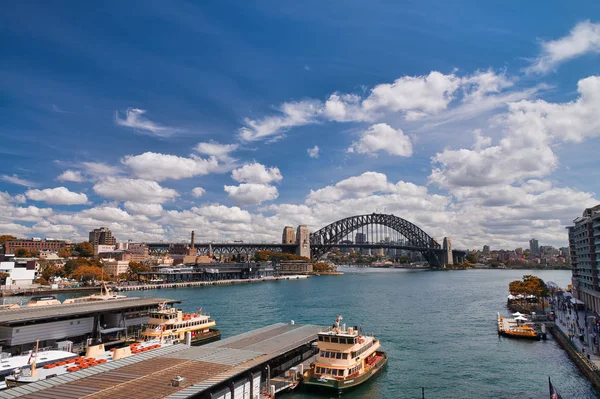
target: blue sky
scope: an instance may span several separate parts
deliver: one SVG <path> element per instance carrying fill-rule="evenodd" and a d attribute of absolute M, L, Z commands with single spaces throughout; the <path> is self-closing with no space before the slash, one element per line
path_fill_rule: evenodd
<path fill-rule="evenodd" d="M 596 202 L 600 189 L 597 154 L 600 132 L 596 110 L 600 108 L 600 5 L 596 2 L 459 2 L 422 1 L 404 4 L 395 2 L 321 1 L 195 2 L 38 2 L 26 1 L 0 4 L 0 167 L 0 233 L 82 239 L 92 227 L 110 226 L 120 240 L 183 240 L 194 227 L 204 239 L 278 240 L 284 225 L 307 224 L 314 230 L 347 215 L 385 210 L 415 222 L 434 237 L 452 236 L 459 247 L 517 247 L 537 236 L 543 244 L 565 245 L 564 225 Z"/>

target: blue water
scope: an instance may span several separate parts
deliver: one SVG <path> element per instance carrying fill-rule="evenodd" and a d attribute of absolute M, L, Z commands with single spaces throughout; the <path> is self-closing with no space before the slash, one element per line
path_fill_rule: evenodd
<path fill-rule="evenodd" d="M 242 285 L 132 292 L 130 296 L 159 297 L 183 300 L 181 307 L 187 311 L 194 311 L 201 307 L 215 318 L 225 337 L 277 322 L 290 322 L 330 325 L 341 312 L 347 325 L 362 325 L 365 332 L 379 337 L 390 359 L 387 369 L 380 375 L 353 391 L 343 393 L 343 398 L 421 398 L 421 387 L 425 387 L 425 398 L 548 398 L 548 375 L 564 398 L 599 398 L 590 383 L 582 376 L 563 350 L 551 338 L 545 342 L 522 341 L 499 337 L 496 332 L 496 311 L 508 313 L 505 305 L 508 283 L 524 274 L 534 274 L 547 281 L 553 281 L 561 286 L 570 284 L 570 271 L 477 270 L 441 272 L 382 269 L 345 269 L 344 276 L 321 276 L 303 280 L 268 282 Z M 331 396 L 303 391 L 284 396 L 299 399 Z"/>

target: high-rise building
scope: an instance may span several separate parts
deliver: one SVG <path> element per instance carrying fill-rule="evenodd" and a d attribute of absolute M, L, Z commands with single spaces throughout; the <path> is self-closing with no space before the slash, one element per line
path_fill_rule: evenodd
<path fill-rule="evenodd" d="M 102 228 L 95 229 L 89 233 L 89 241 L 96 251 L 97 245 L 112 245 L 112 246 L 116 245 L 116 238 L 112 234 L 109 228 L 104 227 L 100 227 Z"/>
<path fill-rule="evenodd" d="M 283 231 L 282 238 L 282 244 L 295 244 L 296 242 L 296 235 L 292 226 L 285 226 Z"/>
<path fill-rule="evenodd" d="M 581 217 L 574 219 L 574 225 L 567 227 L 569 238 L 569 247 L 571 259 L 573 295 L 578 299 L 584 302 L 587 307 L 600 314 L 600 289 L 598 279 L 598 268 L 600 265 L 600 204 L 592 208 L 585 209 Z"/>
<path fill-rule="evenodd" d="M 533 238 L 529 241 L 530 249 L 530 251 L 534 254 L 539 254 L 539 243 L 537 239 Z"/>
<path fill-rule="evenodd" d="M 366 235 L 365 233 L 356 233 L 355 238 L 355 243 L 358 244 L 366 243 L 367 242 Z"/>
<path fill-rule="evenodd" d="M 483 248 L 483 254 L 485 255 L 489 255 L 490 251 L 490 249 L 489 245 L 484 245 Z"/>
<path fill-rule="evenodd" d="M 521 256 L 523 255 L 523 248 L 521 247 L 517 248 L 515 250 L 516 255 Z"/>

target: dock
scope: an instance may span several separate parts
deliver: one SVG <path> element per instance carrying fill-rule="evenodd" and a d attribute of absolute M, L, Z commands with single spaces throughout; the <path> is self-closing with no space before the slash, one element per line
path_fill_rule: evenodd
<path fill-rule="evenodd" d="M 316 348 L 313 344 L 317 339 L 317 335 L 324 327 L 313 325 L 290 324 L 278 323 L 203 346 L 193 347 L 179 344 L 150 351 L 76 372 L 62 375 L 36 383 L 0 392 L 0 398 L 46 399 L 53 398 L 76 399 L 80 398 L 95 399 L 182 399 L 186 398 L 215 399 L 237 399 L 275 397 L 275 389 L 273 382 L 277 382 L 277 377 L 286 373 L 291 368 L 309 360 L 316 354 Z"/>
<path fill-rule="evenodd" d="M 306 279 L 310 277 L 306 275 L 287 275 L 289 276 L 266 277 L 262 278 L 244 279 L 217 280 L 213 281 L 196 281 L 176 282 L 172 282 L 156 284 L 142 284 L 122 286 L 118 286 L 113 288 L 114 291 L 121 292 L 144 290 L 169 289 L 176 288 L 202 287 L 209 286 L 240 284 L 255 283 L 269 281 L 292 280 Z"/>

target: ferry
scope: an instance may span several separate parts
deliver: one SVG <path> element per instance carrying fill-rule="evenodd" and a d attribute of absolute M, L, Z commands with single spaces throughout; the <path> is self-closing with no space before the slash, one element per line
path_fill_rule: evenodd
<path fill-rule="evenodd" d="M 340 391 L 354 387 L 366 381 L 379 372 L 387 363 L 387 354 L 380 350 L 381 346 L 379 340 L 371 336 L 363 336 L 357 327 L 350 327 L 346 329 L 345 325 L 340 325 L 342 318 L 340 314 L 333 326 L 327 331 L 318 333 L 318 339 L 317 343 L 318 349 L 317 361 L 311 364 L 310 369 L 305 372 L 303 377 L 305 386 L 332 389 Z"/>
<path fill-rule="evenodd" d="M 186 337 L 186 333 L 191 333 L 191 346 L 202 345 L 220 339 L 221 335 L 220 331 L 214 328 L 216 324 L 215 320 L 211 319 L 209 315 L 202 314 L 202 308 L 198 309 L 198 313 L 190 314 L 185 314 L 182 310 L 172 307 L 168 307 L 163 303 L 158 310 L 151 311 L 149 315 L 147 327 L 142 333 L 143 339 L 164 339 L 179 340 L 185 343 Z"/>
<path fill-rule="evenodd" d="M 498 334 L 504 336 L 516 338 L 539 340 L 542 338 L 542 334 L 538 333 L 536 329 L 531 325 L 527 323 L 527 319 L 520 314 L 515 318 L 506 318 L 497 313 L 498 329 Z"/>
<path fill-rule="evenodd" d="M 56 358 L 52 360 L 43 352 L 38 352 L 38 344 L 36 341 L 36 348 L 28 362 L 21 366 L 13 369 L 11 374 L 5 376 L 5 387 L 10 388 L 29 384 L 66 374 L 75 372 L 145 352 L 174 344 L 178 342 L 165 340 L 161 342 L 154 340 L 149 341 L 134 343 L 128 346 L 106 350 L 103 344 L 91 345 L 87 347 L 85 356 L 79 356 L 73 353 L 64 352 L 70 356 L 62 356 L 60 359 Z"/>
<path fill-rule="evenodd" d="M 111 300 L 122 299 L 129 298 L 125 295 L 113 294 L 107 286 L 104 281 L 101 286 L 100 294 L 94 294 L 87 296 L 83 297 L 79 297 L 66 299 L 63 303 L 64 305 L 69 304 L 81 303 L 102 301 Z"/>

